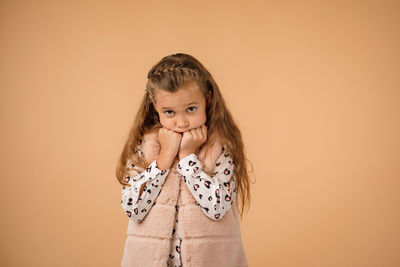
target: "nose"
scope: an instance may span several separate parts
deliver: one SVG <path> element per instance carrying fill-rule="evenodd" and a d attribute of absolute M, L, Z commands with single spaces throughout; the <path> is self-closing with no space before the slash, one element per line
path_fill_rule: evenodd
<path fill-rule="evenodd" d="M 177 118 L 177 127 L 183 129 L 187 128 L 189 125 L 189 121 L 184 117 L 181 117 Z"/>

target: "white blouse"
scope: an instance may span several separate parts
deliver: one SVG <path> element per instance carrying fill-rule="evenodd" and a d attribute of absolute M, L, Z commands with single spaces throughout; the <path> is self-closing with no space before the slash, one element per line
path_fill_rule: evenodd
<path fill-rule="evenodd" d="M 213 175 L 211 177 L 202 170 L 202 164 L 195 153 L 190 154 L 180 160 L 177 166 L 177 171 L 183 179 L 195 199 L 205 215 L 214 220 L 220 220 L 231 207 L 236 195 L 235 176 L 230 180 L 233 174 L 234 166 L 234 162 L 224 144 L 220 155 L 217 160 Z M 128 171 L 124 180 L 132 186 L 123 186 L 121 205 L 128 217 L 133 220 L 139 222 L 145 218 L 151 208 L 155 204 L 155 200 L 160 193 L 163 185 L 169 173 L 169 169 L 163 170 L 159 169 L 155 160 L 145 169 L 133 165 L 129 159 L 127 163 Z M 141 185 L 146 184 L 142 193 L 139 197 Z M 138 146 L 137 150 L 140 156 L 145 156 Z M 134 170 L 134 167 L 139 170 Z"/>

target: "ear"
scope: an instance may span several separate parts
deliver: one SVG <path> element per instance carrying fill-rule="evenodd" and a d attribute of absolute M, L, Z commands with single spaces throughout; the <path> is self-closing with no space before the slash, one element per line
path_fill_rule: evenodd
<path fill-rule="evenodd" d="M 149 94 L 148 96 L 151 103 L 155 106 L 155 104 L 151 95 Z"/>

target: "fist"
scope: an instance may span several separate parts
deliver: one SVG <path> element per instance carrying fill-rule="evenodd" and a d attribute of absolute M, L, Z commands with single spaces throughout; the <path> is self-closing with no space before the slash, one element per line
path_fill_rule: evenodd
<path fill-rule="evenodd" d="M 203 125 L 199 127 L 183 133 L 182 139 L 180 144 L 179 153 L 179 157 L 180 159 L 190 154 L 195 153 L 195 152 L 207 139 L 207 126 L 203 124 Z"/>
<path fill-rule="evenodd" d="M 163 127 L 159 129 L 158 137 L 161 148 L 160 150 L 164 153 L 171 156 L 171 157 L 175 157 L 178 153 L 182 137 L 182 134 L 175 132 L 164 127 Z"/>

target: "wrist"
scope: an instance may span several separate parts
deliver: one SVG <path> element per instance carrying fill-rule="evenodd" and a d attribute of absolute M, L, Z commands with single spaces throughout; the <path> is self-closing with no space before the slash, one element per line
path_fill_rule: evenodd
<path fill-rule="evenodd" d="M 179 160 L 180 160 L 191 154 L 194 154 L 194 152 L 179 152 L 179 156 L 178 154 L 179 158 Z"/>
<path fill-rule="evenodd" d="M 156 163 L 159 169 L 164 170 L 165 170 L 169 169 L 172 164 L 173 160 L 174 160 L 174 156 L 169 155 L 160 153 L 157 158 Z"/>
<path fill-rule="evenodd" d="M 159 156 L 161 156 L 165 158 L 175 159 L 173 158 L 175 158 L 177 154 L 175 153 L 171 153 L 170 151 L 161 149 L 159 153 Z"/>

